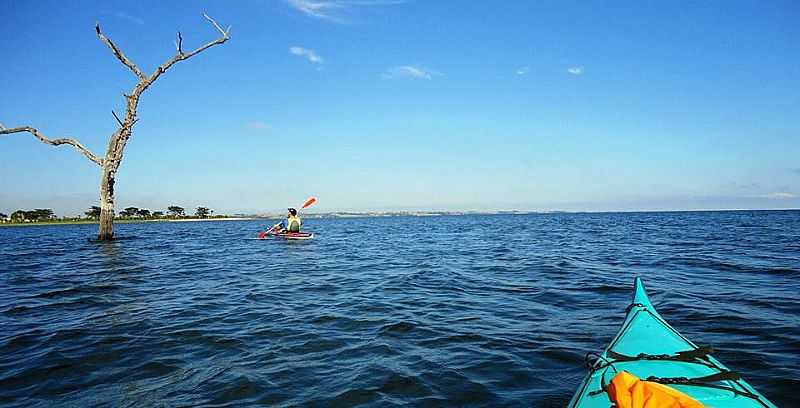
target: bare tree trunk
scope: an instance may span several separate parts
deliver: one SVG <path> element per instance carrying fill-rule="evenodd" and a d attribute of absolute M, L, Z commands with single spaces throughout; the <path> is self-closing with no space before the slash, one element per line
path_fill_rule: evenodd
<path fill-rule="evenodd" d="M 101 210 L 99 222 L 98 240 L 113 240 L 114 199 L 114 171 L 108 166 L 103 166 L 100 187 L 100 206 Z"/>

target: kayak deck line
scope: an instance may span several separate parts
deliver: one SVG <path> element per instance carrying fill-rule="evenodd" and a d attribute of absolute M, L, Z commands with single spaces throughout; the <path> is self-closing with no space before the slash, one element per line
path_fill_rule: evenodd
<path fill-rule="evenodd" d="M 573 408 L 594 407 L 609 407 L 610 401 L 606 392 L 608 381 L 607 374 L 615 374 L 625 370 L 645 380 L 668 385 L 690 396 L 708 407 L 757 407 L 776 408 L 773 404 L 741 378 L 739 374 L 730 370 L 712 356 L 713 349 L 708 346 L 699 347 L 681 334 L 667 323 L 654 308 L 648 297 L 641 280 L 637 277 L 634 283 L 635 288 L 632 303 L 627 307 L 625 322 L 602 354 L 587 353 L 586 360 L 589 372 L 568 405 Z"/>

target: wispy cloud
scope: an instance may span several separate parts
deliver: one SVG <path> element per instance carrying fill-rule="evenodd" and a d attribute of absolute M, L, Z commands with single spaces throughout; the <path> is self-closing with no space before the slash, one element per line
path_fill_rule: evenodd
<path fill-rule="evenodd" d="M 764 196 L 765 198 L 778 199 L 787 199 L 796 198 L 799 196 L 798 195 L 788 192 L 773 192 L 775 193 L 771 193 Z"/>
<path fill-rule="evenodd" d="M 569 74 L 576 75 L 582 75 L 584 72 L 584 67 L 582 66 L 576 66 L 574 67 L 570 67 L 566 70 Z"/>
<path fill-rule="evenodd" d="M 142 19 L 123 12 L 117 12 L 112 13 L 114 16 L 134 23 L 139 25 L 143 25 L 146 23 Z"/>
<path fill-rule="evenodd" d="M 359 7 L 374 6 L 382 6 L 400 4 L 404 3 L 404 0 L 286 0 L 290 6 L 308 16 L 333 22 L 342 23 L 346 23 L 348 14 L 354 9 Z"/>
<path fill-rule="evenodd" d="M 441 76 L 442 74 L 436 71 L 416 66 L 406 65 L 402 66 L 398 66 L 387 69 L 381 76 L 384 79 L 390 80 L 399 79 L 419 79 L 430 80 L 436 76 Z"/>
<path fill-rule="evenodd" d="M 314 51 L 309 49 L 304 48 L 295 46 L 289 48 L 289 52 L 292 54 L 303 57 L 312 63 L 317 64 L 321 64 L 324 62 L 323 58 Z"/>
<path fill-rule="evenodd" d="M 526 66 L 518 68 L 515 72 L 519 75 L 525 75 L 529 73 L 530 69 L 530 67 Z"/>
<path fill-rule="evenodd" d="M 119 19 L 125 20 L 132 23 L 139 25 L 144 25 L 145 21 L 139 17 L 120 11 L 101 10 L 100 15 L 104 16 L 108 16 Z"/>

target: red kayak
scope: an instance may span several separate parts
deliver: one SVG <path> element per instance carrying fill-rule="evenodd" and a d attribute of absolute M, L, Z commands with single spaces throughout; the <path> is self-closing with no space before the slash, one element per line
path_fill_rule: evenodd
<path fill-rule="evenodd" d="M 257 239 L 280 238 L 288 239 L 293 240 L 308 240 L 314 237 L 313 233 L 295 232 L 281 232 L 265 231 L 261 232 L 257 235 Z"/>

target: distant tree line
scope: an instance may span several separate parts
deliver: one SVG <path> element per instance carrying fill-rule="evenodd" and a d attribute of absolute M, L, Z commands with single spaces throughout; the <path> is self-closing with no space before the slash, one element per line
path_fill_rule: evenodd
<path fill-rule="evenodd" d="M 32 210 L 18 210 L 14 212 L 9 216 L 0 212 L 0 220 L 14 222 L 31 222 L 52 220 L 55 219 L 55 213 L 50 209 L 36 209 Z"/>
<path fill-rule="evenodd" d="M 167 206 L 167 211 L 166 216 L 163 211 L 150 211 L 149 209 L 134 207 L 129 207 L 125 208 L 117 214 L 116 218 L 123 219 L 148 219 L 171 218 L 182 218 L 187 217 L 185 208 L 175 205 Z M 200 218 L 207 218 L 213 215 L 214 211 L 206 207 L 197 207 L 193 217 Z M 101 210 L 99 206 L 93 206 L 85 213 L 88 218 L 99 218 Z"/>
<path fill-rule="evenodd" d="M 163 211 L 150 211 L 149 209 L 133 207 L 128 207 L 116 214 L 115 218 L 120 219 L 136 219 L 147 220 L 154 219 L 203 218 L 208 218 L 213 217 L 214 211 L 206 207 L 197 207 L 193 216 L 187 216 L 185 208 L 175 205 L 167 207 L 166 215 Z M 35 209 L 33 210 L 18 210 L 9 215 L 0 212 L 0 222 L 6 223 L 9 222 L 13 223 L 55 221 L 80 221 L 81 217 L 66 217 L 58 218 L 55 214 L 52 209 Z M 101 215 L 101 207 L 97 206 L 91 206 L 85 213 L 85 219 L 98 220 Z"/>

